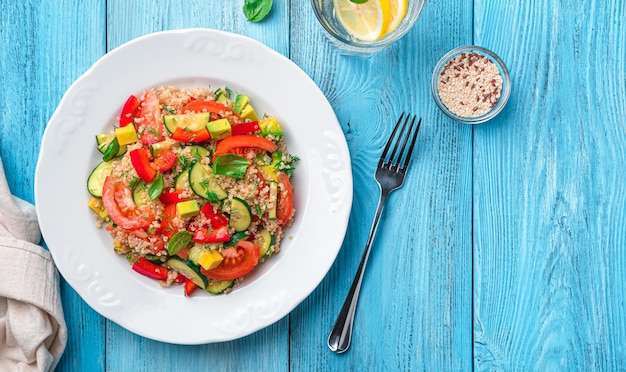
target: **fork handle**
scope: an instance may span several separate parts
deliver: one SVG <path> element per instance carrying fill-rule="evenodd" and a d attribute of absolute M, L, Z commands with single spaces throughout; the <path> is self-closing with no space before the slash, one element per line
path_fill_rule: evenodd
<path fill-rule="evenodd" d="M 356 274 L 350 289 L 341 310 L 329 335 L 328 340 L 328 347 L 334 352 L 339 353 L 343 353 L 348 350 L 351 342 L 353 326 L 360 289 L 371 249 L 372 244 L 384 206 L 388 194 L 382 192 L 366 245 Z"/>

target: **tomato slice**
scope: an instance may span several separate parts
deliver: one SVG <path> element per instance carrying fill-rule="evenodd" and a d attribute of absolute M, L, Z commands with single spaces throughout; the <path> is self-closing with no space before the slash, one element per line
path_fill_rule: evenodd
<path fill-rule="evenodd" d="M 235 136 L 227 137 L 217 143 L 213 159 L 215 159 L 221 155 L 231 152 L 235 149 L 240 148 L 258 148 L 266 151 L 273 152 L 277 150 L 277 145 L 273 142 L 267 139 L 253 135 L 237 135 Z"/>
<path fill-rule="evenodd" d="M 165 172 L 173 168 L 176 163 L 178 159 L 177 155 L 168 149 L 165 149 L 157 156 L 152 165 L 157 171 Z"/>
<path fill-rule="evenodd" d="M 243 276 L 250 272 L 258 263 L 259 255 L 259 247 L 252 242 L 244 240 L 240 240 L 235 247 L 226 248 L 222 253 L 224 259 L 218 267 L 210 270 L 206 270 L 201 267 L 200 269 L 202 274 L 210 278 L 213 278 L 219 280 L 232 280 Z"/>
<path fill-rule="evenodd" d="M 228 242 L 231 237 L 227 225 L 216 229 L 215 228 L 207 229 L 202 229 L 195 231 L 193 237 L 193 241 L 197 243 L 221 243 Z"/>
<path fill-rule="evenodd" d="M 293 212 L 293 192 L 289 177 L 286 173 L 282 172 L 278 172 L 277 177 L 279 185 L 281 185 L 280 189 L 280 196 L 278 200 L 276 215 L 278 221 L 281 226 L 286 224 L 290 218 Z"/>
<path fill-rule="evenodd" d="M 136 117 L 137 127 L 141 143 L 148 145 L 159 142 L 163 140 L 163 123 L 162 114 L 158 98 L 154 90 L 150 89 L 150 90 L 145 91 L 140 103 Z"/>
<path fill-rule="evenodd" d="M 155 233 L 164 235 L 170 238 L 178 231 L 173 223 L 173 219 L 177 216 L 176 205 L 175 203 L 168 203 L 170 204 L 165 204 L 163 210 L 163 214 L 161 218 L 161 223 L 159 227 Z"/>
<path fill-rule="evenodd" d="M 244 122 L 240 115 L 231 108 L 223 104 L 216 101 L 210 100 L 202 100 L 196 99 L 190 101 L 184 105 L 181 111 L 182 113 L 191 112 L 209 112 L 223 118 L 227 118 L 232 125 L 240 124 Z"/>
<path fill-rule="evenodd" d="M 127 184 L 123 182 L 116 182 L 112 177 L 106 177 L 103 187 L 102 199 L 104 207 L 112 221 L 116 224 L 127 230 L 145 229 L 154 221 L 154 216 L 150 210 L 146 208 L 139 208 L 134 204 L 130 190 Z"/>
<path fill-rule="evenodd" d="M 143 148 L 132 150 L 129 154 L 131 162 L 138 175 L 144 182 L 149 183 L 156 177 L 157 171 L 153 168 L 148 154 L 148 150 Z"/>

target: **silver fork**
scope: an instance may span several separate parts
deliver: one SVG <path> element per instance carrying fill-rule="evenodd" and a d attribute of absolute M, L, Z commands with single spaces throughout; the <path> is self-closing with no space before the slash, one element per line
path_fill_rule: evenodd
<path fill-rule="evenodd" d="M 402 113 L 396 124 L 390 137 L 386 144 L 378 164 L 375 174 L 375 179 L 379 186 L 381 194 L 373 222 L 363 255 L 360 262 L 357 272 L 345 301 L 328 338 L 328 348 L 337 353 L 343 353 L 348 350 L 351 342 L 353 324 L 360 290 L 371 247 L 386 200 L 390 193 L 403 185 L 405 176 L 414 147 L 421 122 L 421 117 L 414 130 L 414 126 L 416 117 L 409 114 Z M 401 129 L 396 139 L 396 134 L 399 128 Z M 390 155 L 389 150 L 393 144 L 393 148 Z M 402 141 L 401 149 L 398 148 Z"/>

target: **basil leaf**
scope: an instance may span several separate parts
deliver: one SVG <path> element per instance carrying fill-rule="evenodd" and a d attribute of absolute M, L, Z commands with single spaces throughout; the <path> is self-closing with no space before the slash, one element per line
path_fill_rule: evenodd
<path fill-rule="evenodd" d="M 192 233 L 186 230 L 181 230 L 174 234 L 171 238 L 167 244 L 167 250 L 169 255 L 171 256 L 176 254 L 184 248 L 191 242 L 192 238 Z"/>
<path fill-rule="evenodd" d="M 356 4 L 362 4 L 367 2 L 369 0 L 349 0 L 352 2 Z"/>
<path fill-rule="evenodd" d="M 118 140 L 116 136 L 109 144 L 106 149 L 103 155 L 103 161 L 110 161 L 114 159 L 117 155 L 120 149 L 119 141 Z"/>
<path fill-rule="evenodd" d="M 212 168 L 214 174 L 225 175 L 238 179 L 242 179 L 249 165 L 249 161 L 245 158 L 241 156 L 234 154 L 229 153 L 220 156 L 216 159 L 214 163 Z"/>
<path fill-rule="evenodd" d="M 259 22 L 265 18 L 269 13 L 272 7 L 273 1 L 271 0 L 244 0 L 243 12 L 247 19 L 252 22 Z"/>
<path fill-rule="evenodd" d="M 164 182 L 162 174 L 158 172 L 155 178 L 148 186 L 147 193 L 148 191 L 148 196 L 151 200 L 155 200 L 159 197 L 163 190 L 164 186 Z"/>

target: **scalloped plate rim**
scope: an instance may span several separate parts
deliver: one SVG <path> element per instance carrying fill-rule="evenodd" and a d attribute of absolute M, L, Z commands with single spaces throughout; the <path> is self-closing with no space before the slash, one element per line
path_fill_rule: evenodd
<path fill-rule="evenodd" d="M 59 271 L 70 285 L 90 307 L 103 316 L 135 334 L 155 340 L 177 344 L 203 344 L 237 339 L 274 324 L 288 314 L 314 291 L 330 269 L 343 243 L 352 204 L 352 178 L 349 152 L 345 138 L 330 104 L 316 84 L 295 63 L 263 44 L 246 36 L 212 29 L 193 28 L 151 33 L 126 42 L 100 58 L 69 87 L 49 121 L 43 136 L 35 174 L 35 203 L 42 233 Z M 211 296 L 204 294 L 189 298 L 182 297 L 182 288 L 160 288 L 151 280 L 134 274 L 127 263 L 110 251 L 83 249 L 84 240 L 98 248 L 104 245 L 109 237 L 91 221 L 78 221 L 80 229 L 72 234 L 66 234 L 62 216 L 86 217 L 88 196 L 81 184 L 84 196 L 75 198 L 78 181 L 86 182 L 87 173 L 98 161 L 91 144 L 85 144 L 90 129 L 93 136 L 110 124 L 113 114 L 133 90 L 140 86 L 144 89 L 167 82 L 192 81 L 212 82 L 221 79 L 208 75 L 197 75 L 167 70 L 168 79 L 138 76 L 151 73 L 140 71 L 113 88 L 103 77 L 124 54 L 140 57 L 152 53 L 163 40 L 179 40 L 180 44 L 173 47 L 175 52 L 193 37 L 221 39 L 226 52 L 232 52 L 230 63 L 242 63 L 252 71 L 259 66 L 269 67 L 273 74 L 256 79 L 247 69 L 240 74 L 253 81 L 236 81 L 240 76 L 226 81 L 253 92 L 259 90 L 258 84 L 268 78 L 283 79 L 271 66 L 278 65 L 291 80 L 284 83 L 294 87 L 298 97 L 306 97 L 308 106 L 318 109 L 323 124 L 304 118 L 295 119 L 294 109 L 286 106 L 293 98 L 271 89 L 266 89 L 285 100 L 278 102 L 261 99 L 262 105 L 277 111 L 268 111 L 277 116 L 284 115 L 287 143 L 291 152 L 301 157 L 295 172 L 297 213 L 293 228 L 297 235 L 288 239 L 290 229 L 285 236 L 284 250 L 260 267 L 258 276 L 226 296 Z M 194 328 L 193 319 L 185 320 L 181 327 L 148 327 L 148 320 L 183 310 L 196 317 L 208 307 L 237 314 L 236 323 L 213 321 L 207 328 L 200 325 Z M 221 62 L 222 56 L 208 56 L 213 50 L 197 48 L 180 53 L 196 53 L 202 56 L 186 55 L 192 65 L 209 60 L 232 75 L 231 67 Z M 296 281 L 290 280 L 290 274 L 301 274 L 286 269 L 290 264 L 299 267 L 298 259 L 303 257 L 319 265 Z M 311 222 L 322 228 L 329 227 L 324 245 L 316 251 L 308 251 L 312 244 L 304 240 L 315 236 Z M 281 279 L 275 291 L 260 299 L 260 291 L 272 279 L 275 284 L 277 279 Z M 53 196 L 49 191 L 48 182 L 60 179 L 61 186 Z M 79 157 L 63 154 L 72 150 L 79 154 L 86 150 L 91 156 Z M 77 122 L 76 115 L 83 120 L 95 115 L 87 126 Z M 88 104 L 96 96 L 105 108 Z M 310 127 L 314 124 L 322 127 L 318 134 Z M 268 312 L 250 320 L 250 314 Z M 55 163 L 60 160 L 70 162 L 62 167 Z M 69 172 L 66 168 L 81 169 L 85 171 Z M 243 50 L 246 61 L 238 60 Z M 173 69 L 164 62 L 162 67 Z M 324 157 L 330 149 L 332 156 Z M 68 180 L 58 175 L 68 175 Z"/>

